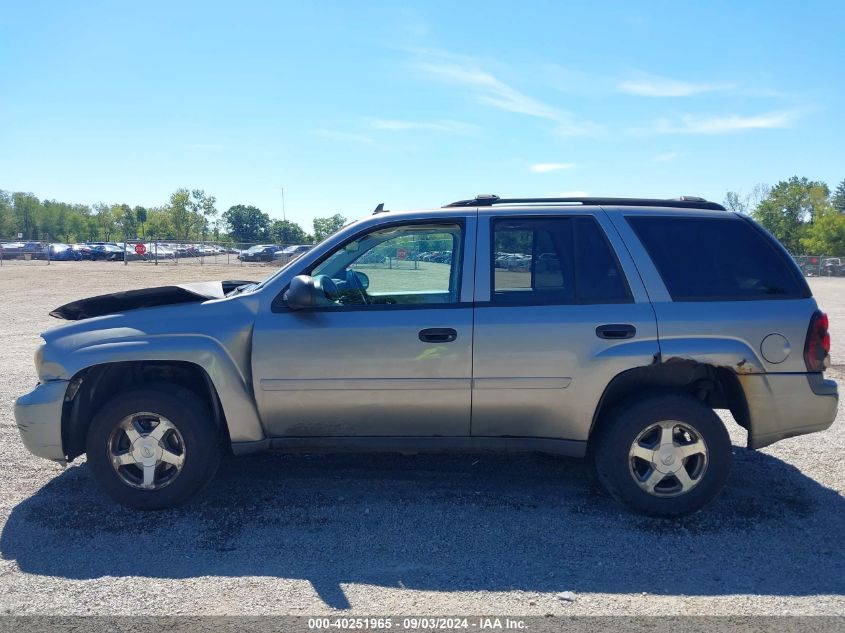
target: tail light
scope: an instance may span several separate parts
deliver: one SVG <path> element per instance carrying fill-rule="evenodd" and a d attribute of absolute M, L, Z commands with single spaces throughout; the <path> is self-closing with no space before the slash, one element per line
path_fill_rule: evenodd
<path fill-rule="evenodd" d="M 808 371 L 815 372 L 821 372 L 825 370 L 829 363 L 830 341 L 830 336 L 828 330 L 829 323 L 828 316 L 821 311 L 817 311 L 812 315 L 806 339 L 804 353 L 805 363 Z"/>

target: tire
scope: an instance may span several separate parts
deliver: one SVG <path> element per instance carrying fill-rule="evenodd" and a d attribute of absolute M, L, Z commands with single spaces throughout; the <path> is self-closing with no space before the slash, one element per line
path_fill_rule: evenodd
<path fill-rule="evenodd" d="M 653 394 L 624 402 L 614 407 L 602 421 L 595 440 L 594 459 L 598 479 L 611 496 L 637 512 L 656 517 L 678 517 L 695 512 L 713 500 L 725 486 L 732 463 L 732 447 L 726 428 L 712 409 L 694 397 L 684 394 Z"/>
<path fill-rule="evenodd" d="M 174 507 L 187 501 L 209 483 L 219 466 L 221 452 L 218 430 L 206 404 L 192 392 L 166 383 L 154 383 L 120 393 L 102 407 L 93 418 L 87 435 L 86 448 L 88 462 L 95 479 L 103 490 L 116 501 L 131 508 L 143 510 L 158 510 Z M 153 431 L 161 426 L 164 436 L 158 441 Z M 113 458 L 126 461 L 125 465 L 113 466 Z M 149 486 L 146 478 L 149 473 L 154 485 Z M 146 468 L 136 458 L 145 459 Z"/>

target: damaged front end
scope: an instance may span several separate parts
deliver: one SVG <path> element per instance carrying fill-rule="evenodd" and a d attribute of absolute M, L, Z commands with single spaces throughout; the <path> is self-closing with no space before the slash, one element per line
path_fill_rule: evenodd
<path fill-rule="evenodd" d="M 145 308 L 220 299 L 236 289 L 255 282 L 239 280 L 227 280 L 229 281 L 173 285 L 111 293 L 74 301 L 59 307 L 49 313 L 53 317 L 72 321 Z"/>

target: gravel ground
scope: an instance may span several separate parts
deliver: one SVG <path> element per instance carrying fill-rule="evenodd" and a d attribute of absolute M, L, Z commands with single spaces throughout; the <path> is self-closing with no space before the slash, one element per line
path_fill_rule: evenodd
<path fill-rule="evenodd" d="M 568 614 L 845 614 L 845 556 L 840 539 L 845 532 L 845 474 L 840 462 L 845 446 L 845 426 L 841 422 L 823 434 L 790 439 L 755 453 L 743 450 L 744 432 L 731 422 L 736 463 L 726 492 L 710 508 L 682 521 L 659 521 L 631 515 L 601 493 L 583 462 L 537 455 L 339 456 L 293 456 L 265 454 L 227 460 L 210 488 L 186 508 L 154 514 L 129 513 L 108 501 L 97 491 L 83 460 L 65 469 L 29 455 L 20 443 L 12 415 L 13 399 L 33 386 L 32 354 L 40 331 L 57 323 L 45 313 L 68 300 L 104 292 L 190 280 L 261 277 L 269 270 L 237 267 L 82 264 L 11 266 L 0 268 L 0 338 L 4 379 L 0 388 L 0 610 L 17 614 L 312 614 L 341 610 L 356 614 Z M 845 321 L 845 279 L 811 279 L 821 305 L 831 316 L 835 362 L 845 363 L 845 332 L 836 327 Z M 841 365 L 831 374 L 844 378 Z"/>

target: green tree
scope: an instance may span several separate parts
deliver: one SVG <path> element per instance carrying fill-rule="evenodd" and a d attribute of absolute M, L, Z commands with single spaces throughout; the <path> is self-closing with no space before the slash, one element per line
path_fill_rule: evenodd
<path fill-rule="evenodd" d="M 93 238 L 89 234 L 88 215 L 80 210 L 70 215 L 68 231 L 73 235 L 73 241 L 79 242 L 88 240 Z M 67 241 L 71 241 L 69 237 Z"/>
<path fill-rule="evenodd" d="M 112 211 L 120 238 L 125 239 L 131 239 L 137 237 L 137 218 L 132 208 L 127 204 L 126 203 L 113 205 Z"/>
<path fill-rule="evenodd" d="M 113 235 L 115 231 L 116 225 L 114 217 L 111 210 L 111 206 L 101 202 L 93 205 L 93 216 L 96 222 L 97 232 L 98 237 L 105 241 L 111 241 Z"/>
<path fill-rule="evenodd" d="M 177 239 L 188 240 L 192 231 L 198 226 L 202 219 L 194 210 L 189 190 L 182 188 L 172 194 L 170 198 L 169 215 L 172 228 Z"/>
<path fill-rule="evenodd" d="M 345 225 L 348 220 L 340 214 L 336 214 L 330 217 L 317 218 L 313 219 L 314 237 L 315 242 L 319 242 L 337 231 Z"/>
<path fill-rule="evenodd" d="M 191 193 L 191 207 L 194 213 L 199 219 L 197 227 L 202 236 L 202 239 L 205 240 L 210 227 L 210 222 L 217 216 L 216 201 L 216 197 L 207 195 L 204 190 L 195 189 Z"/>
<path fill-rule="evenodd" d="M 216 197 L 207 195 L 203 190 L 196 189 L 191 191 L 182 187 L 172 194 L 170 198 L 170 221 L 177 238 L 184 240 L 189 240 L 192 234 L 205 236 L 209 228 L 209 221 L 217 215 Z"/>
<path fill-rule="evenodd" d="M 723 204 L 729 211 L 746 214 L 748 211 L 749 201 L 747 196 L 743 196 L 737 192 L 732 191 L 728 191 L 725 196 Z"/>
<path fill-rule="evenodd" d="M 241 204 L 230 207 L 221 217 L 226 231 L 234 242 L 243 243 L 261 242 L 268 239 L 270 220 L 269 216 L 256 207 Z"/>
<path fill-rule="evenodd" d="M 831 198 L 831 205 L 840 213 L 845 213 L 845 180 L 842 180 L 836 188 Z"/>
<path fill-rule="evenodd" d="M 22 232 L 24 240 L 31 240 L 39 237 L 38 230 L 37 221 L 40 214 L 41 206 L 39 199 L 30 193 L 17 192 L 13 194 L 13 205 L 16 218 L 17 232 Z"/>
<path fill-rule="evenodd" d="M 766 228 L 793 254 L 802 253 L 800 240 L 804 223 L 812 222 L 816 215 L 829 208 L 829 190 L 826 184 L 794 176 L 788 180 L 779 182 L 756 208 L 753 213 L 754 218 Z"/>
<path fill-rule="evenodd" d="M 7 238 L 16 239 L 17 229 L 13 204 L 13 198 L 12 194 L 6 191 L 0 190 L 0 237 Z"/>
<path fill-rule="evenodd" d="M 288 245 L 307 243 L 307 236 L 305 232 L 299 224 L 285 220 L 275 220 L 270 227 L 270 238 L 274 243 Z"/>
<path fill-rule="evenodd" d="M 135 206 L 134 211 L 137 224 L 139 224 L 141 228 L 141 233 L 142 239 L 145 239 L 145 224 L 147 220 L 147 209 L 143 207 L 139 206 Z"/>
<path fill-rule="evenodd" d="M 839 212 L 832 207 L 817 214 L 814 222 L 806 227 L 804 235 L 799 239 L 805 253 L 841 257 L 845 256 L 845 214 Z"/>
<path fill-rule="evenodd" d="M 169 207 L 161 207 L 157 208 L 151 208 L 147 210 L 147 217 L 145 226 L 147 234 L 155 238 L 167 238 L 175 235 L 171 221 L 170 211 Z"/>

